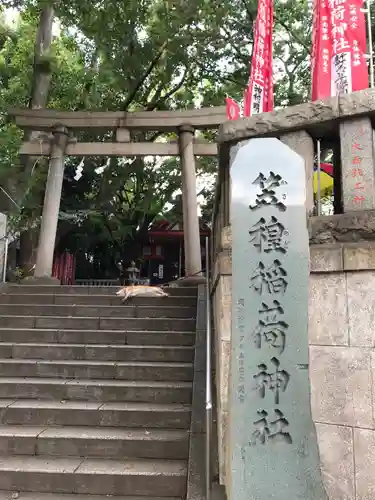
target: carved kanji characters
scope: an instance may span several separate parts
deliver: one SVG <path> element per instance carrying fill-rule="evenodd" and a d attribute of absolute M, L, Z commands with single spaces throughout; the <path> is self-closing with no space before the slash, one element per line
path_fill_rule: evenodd
<path fill-rule="evenodd" d="M 275 371 L 269 370 L 266 364 L 262 363 L 263 364 L 258 365 L 259 371 L 256 375 L 253 376 L 257 384 L 257 387 L 261 398 L 264 398 L 266 393 L 266 388 L 274 393 L 275 400 L 275 404 L 279 404 L 280 400 L 280 392 L 285 392 L 289 382 L 290 376 L 288 372 L 284 370 L 279 370 L 280 364 L 279 360 L 277 358 L 273 357 L 270 362 L 274 365 Z"/>
<path fill-rule="evenodd" d="M 286 182 L 282 180 L 281 176 L 270 172 L 270 175 L 266 178 L 261 172 L 253 183 L 255 185 L 259 185 L 261 192 L 257 194 L 255 202 L 249 205 L 249 209 L 254 210 L 260 208 L 261 206 L 270 205 L 276 206 L 280 211 L 286 211 L 286 206 L 277 198 L 275 190 L 276 188 L 286 184 Z"/>
<path fill-rule="evenodd" d="M 274 412 L 276 418 L 272 421 L 268 422 L 268 412 L 264 410 L 258 410 L 257 412 L 260 418 L 254 422 L 255 429 L 252 434 L 252 440 L 249 444 L 253 446 L 259 442 L 264 445 L 269 441 L 272 442 L 283 442 L 287 444 L 292 444 L 292 438 L 289 432 L 285 431 L 289 428 L 289 423 L 281 410 L 275 408 Z"/>
<path fill-rule="evenodd" d="M 250 242 L 261 251 L 268 253 L 274 250 L 285 254 L 287 250 L 287 242 L 285 241 L 285 237 L 288 233 L 285 229 L 284 225 L 280 223 L 276 217 L 272 216 L 271 217 L 268 222 L 263 217 L 253 226 L 249 232 L 251 237 Z"/>
<path fill-rule="evenodd" d="M 250 288 L 254 288 L 260 295 L 266 290 L 269 294 L 285 293 L 288 283 L 285 278 L 287 277 L 287 272 L 283 268 L 280 261 L 277 258 L 267 269 L 262 262 L 259 262 L 258 268 L 254 272 L 250 280 L 251 282 Z"/>
<path fill-rule="evenodd" d="M 271 346 L 279 350 L 279 354 L 283 353 L 285 346 L 286 332 L 290 326 L 286 322 L 280 319 L 280 316 L 284 314 L 284 311 L 280 304 L 277 300 L 273 300 L 273 307 L 269 307 L 267 304 L 263 303 L 261 308 L 259 311 L 260 317 L 259 322 L 254 332 L 255 337 L 255 341 L 257 348 L 261 348 L 264 341 Z"/>

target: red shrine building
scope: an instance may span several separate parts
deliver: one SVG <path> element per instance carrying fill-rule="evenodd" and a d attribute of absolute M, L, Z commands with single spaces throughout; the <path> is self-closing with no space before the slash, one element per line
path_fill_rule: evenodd
<path fill-rule="evenodd" d="M 148 278 L 151 284 L 159 284 L 168 282 L 184 276 L 184 233 L 182 223 L 180 222 L 171 223 L 165 220 L 153 224 L 148 233 L 148 239 L 142 246 L 142 264 L 140 268 L 140 274 L 142 278 Z M 204 270 L 205 264 L 205 242 L 210 233 L 209 229 L 205 224 L 200 224 L 200 242 L 201 246 L 202 270 Z"/>

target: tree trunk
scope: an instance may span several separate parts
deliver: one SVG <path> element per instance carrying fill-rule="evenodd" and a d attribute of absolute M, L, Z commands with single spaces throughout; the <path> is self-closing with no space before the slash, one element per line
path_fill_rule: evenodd
<path fill-rule="evenodd" d="M 47 104 L 52 74 L 52 63 L 50 54 L 52 42 L 52 31 L 54 15 L 53 5 L 45 3 L 41 8 L 39 21 L 34 48 L 34 56 L 33 73 L 29 104 L 29 108 L 36 109 L 45 108 Z M 28 273 L 35 264 L 36 253 L 35 250 L 38 239 L 35 232 L 39 233 L 39 227 L 22 232 L 20 238 L 20 245 L 21 267 Z M 22 179 L 20 185 L 22 192 L 21 197 L 23 197 L 34 165 L 37 158 L 32 157 L 28 157 L 24 163 Z M 34 131 L 26 131 L 24 138 L 25 142 L 31 140 L 40 132 Z M 44 197 L 44 189 L 40 205 L 42 208 Z M 36 217 L 41 215 L 40 208 L 38 213 L 35 214 Z"/>

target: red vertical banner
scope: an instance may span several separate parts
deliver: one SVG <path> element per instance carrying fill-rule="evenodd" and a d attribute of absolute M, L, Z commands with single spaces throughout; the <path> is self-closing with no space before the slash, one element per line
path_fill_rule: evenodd
<path fill-rule="evenodd" d="M 313 15 L 312 38 L 311 65 L 312 77 L 312 100 L 317 100 L 315 95 L 317 91 L 317 56 L 319 48 L 320 26 L 320 15 L 319 0 L 314 0 L 313 5 Z"/>
<path fill-rule="evenodd" d="M 251 114 L 250 109 L 251 111 L 251 90 L 250 85 L 248 85 L 245 90 L 243 96 L 243 116 L 246 117 L 250 116 Z"/>
<path fill-rule="evenodd" d="M 254 43 L 251 70 L 249 83 L 244 95 L 244 116 L 250 116 L 256 114 L 273 110 L 273 92 L 272 57 L 272 42 L 273 20 L 273 0 L 259 0 L 257 18 L 254 33 Z"/>
<path fill-rule="evenodd" d="M 229 97 L 226 97 L 226 111 L 227 119 L 230 120 L 235 120 L 241 117 L 241 108 L 237 101 Z"/>
<path fill-rule="evenodd" d="M 314 4 L 313 21 L 313 47 L 311 56 L 312 62 L 312 100 L 324 99 L 331 96 L 331 65 L 330 61 L 332 56 L 332 44 L 330 34 L 330 26 L 328 4 L 328 0 L 315 0 Z"/>
<path fill-rule="evenodd" d="M 274 110 L 274 97 L 273 74 L 273 41 L 272 43 L 273 35 L 273 23 L 274 15 L 273 0 L 271 0 L 269 4 L 269 22 L 267 26 L 269 39 L 268 42 L 269 50 L 268 54 L 269 66 L 268 74 L 267 91 L 265 97 L 265 111 L 269 112 Z"/>
<path fill-rule="evenodd" d="M 367 66 L 365 57 L 366 51 L 366 25 L 364 13 L 362 12 L 363 0 L 315 0 L 314 8 L 312 66 L 312 100 L 322 99 L 332 96 L 349 93 L 367 88 L 369 83 Z"/>

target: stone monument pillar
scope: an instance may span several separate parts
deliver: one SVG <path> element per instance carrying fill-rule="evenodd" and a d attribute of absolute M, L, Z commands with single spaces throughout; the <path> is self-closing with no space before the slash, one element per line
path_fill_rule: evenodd
<path fill-rule="evenodd" d="M 231 208 L 232 240 L 232 320 L 230 400 L 228 434 L 228 460 L 227 485 L 228 500 L 327 500 L 322 482 L 316 434 L 311 415 L 310 397 L 308 342 L 309 243 L 306 222 L 306 205 L 305 166 L 302 158 L 279 140 L 272 138 L 250 140 L 239 148 L 231 168 L 232 194 Z"/>
<path fill-rule="evenodd" d="M 50 162 L 46 187 L 39 240 L 34 278 L 48 278 L 52 280 L 52 268 L 57 228 L 62 189 L 64 170 L 65 151 L 68 141 L 68 130 L 63 126 L 57 126 L 53 132 L 54 137 L 51 145 Z"/>
<path fill-rule="evenodd" d="M 197 211 L 196 174 L 195 165 L 195 160 L 193 147 L 194 129 L 190 126 L 186 125 L 181 127 L 179 132 L 181 165 L 182 173 L 182 193 L 183 215 L 184 242 L 185 258 L 185 277 L 201 275 L 201 253 L 200 240 L 199 221 Z"/>

